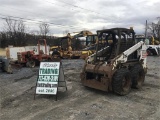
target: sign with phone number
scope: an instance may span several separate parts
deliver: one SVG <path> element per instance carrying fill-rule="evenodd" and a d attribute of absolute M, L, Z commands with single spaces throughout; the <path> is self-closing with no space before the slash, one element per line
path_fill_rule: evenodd
<path fill-rule="evenodd" d="M 36 94 L 51 94 L 55 95 L 57 94 L 58 82 L 59 76 L 60 62 L 41 62 L 40 64 L 39 75 L 37 81 L 36 90 Z"/>

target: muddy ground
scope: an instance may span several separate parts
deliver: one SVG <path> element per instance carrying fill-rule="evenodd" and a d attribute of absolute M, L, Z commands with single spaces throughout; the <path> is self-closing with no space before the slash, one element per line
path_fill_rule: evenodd
<path fill-rule="evenodd" d="M 139 90 L 135 89 L 132 89 L 131 93 L 125 96 L 118 96 L 111 92 L 109 93 L 104 92 L 84 87 L 81 83 L 79 77 L 84 61 L 82 60 L 64 60 L 63 62 L 65 77 L 67 82 L 68 92 L 64 88 L 60 89 L 58 97 L 58 101 L 55 101 L 55 96 L 43 95 L 36 95 L 36 100 L 33 99 L 35 91 L 36 80 L 37 78 L 38 68 L 28 68 L 14 69 L 14 74 L 0 73 L 0 104 L 1 102 L 0 111 L 0 120 L 160 120 L 160 57 L 148 57 L 148 71 L 143 88 Z"/>

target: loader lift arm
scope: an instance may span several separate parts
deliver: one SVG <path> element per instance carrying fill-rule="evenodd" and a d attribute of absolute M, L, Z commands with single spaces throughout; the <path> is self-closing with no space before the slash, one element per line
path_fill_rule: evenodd
<path fill-rule="evenodd" d="M 146 51 L 147 47 L 145 46 L 143 41 L 140 41 L 140 42 L 136 44 L 130 48 L 125 51 L 120 55 L 115 58 L 117 63 L 119 63 L 117 62 L 123 63 L 127 62 L 128 58 L 128 56 L 135 52 L 136 51 L 141 49 L 141 51 L 139 52 Z M 142 56 L 140 56 L 140 61 L 143 57 L 143 54 L 138 53 Z"/>

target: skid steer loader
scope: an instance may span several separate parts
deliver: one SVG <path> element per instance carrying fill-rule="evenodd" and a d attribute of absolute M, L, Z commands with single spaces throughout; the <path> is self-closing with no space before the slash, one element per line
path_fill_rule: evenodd
<path fill-rule="evenodd" d="M 146 51 L 146 46 L 143 41 L 141 41 L 136 44 L 135 43 L 135 33 L 133 29 L 133 28 L 128 29 L 126 28 L 111 28 L 113 29 L 99 30 L 97 31 L 98 39 L 98 43 L 96 48 L 96 52 L 87 58 L 87 59 L 81 74 L 81 81 L 83 85 L 89 87 L 104 91 L 112 91 L 117 94 L 121 95 L 125 95 L 129 93 L 131 89 L 131 87 L 137 88 L 141 88 L 145 78 L 145 73 L 147 72 L 146 59 L 147 54 Z M 113 41 L 111 42 L 108 41 Z"/>

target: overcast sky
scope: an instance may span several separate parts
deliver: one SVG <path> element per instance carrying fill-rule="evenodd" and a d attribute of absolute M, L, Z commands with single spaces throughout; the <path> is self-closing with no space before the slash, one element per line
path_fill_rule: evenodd
<path fill-rule="evenodd" d="M 149 22 L 156 20 L 156 17 L 160 17 L 160 0 L 24 0 L 0 0 L 0 30 L 3 30 L 5 21 L 2 18 L 9 16 L 15 17 L 13 19 L 17 19 L 16 17 L 24 18 L 25 23 L 28 28 L 28 32 L 39 31 L 39 21 L 43 21 L 47 23 L 51 23 L 50 26 L 50 34 L 56 34 L 54 35 L 61 34 L 67 30 L 72 33 L 73 32 L 77 32 L 83 30 L 89 30 L 95 33 L 95 31 L 104 28 L 109 29 L 107 28 L 120 27 L 128 27 L 132 26 L 137 33 L 144 33 L 145 23 L 145 19 Z"/>

